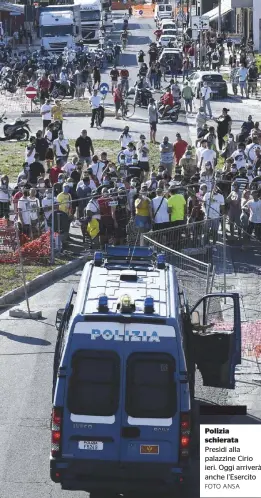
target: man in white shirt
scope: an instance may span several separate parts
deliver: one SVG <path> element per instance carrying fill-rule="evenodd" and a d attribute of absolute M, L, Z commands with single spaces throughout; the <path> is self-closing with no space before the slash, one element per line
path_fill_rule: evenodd
<path fill-rule="evenodd" d="M 243 65 L 245 64 L 241 64 L 241 66 L 238 70 L 239 83 L 241 92 L 241 94 L 242 98 L 245 90 L 246 99 L 247 97 L 247 85 L 248 69 Z"/>
<path fill-rule="evenodd" d="M 204 195 L 203 199 L 204 205 L 205 219 L 209 219 L 209 230 L 212 236 L 214 245 L 216 244 L 220 220 L 220 216 L 223 214 L 225 203 L 224 197 L 216 187 L 213 192 L 208 192 Z M 214 246 L 213 250 L 215 251 L 217 250 Z M 207 234 L 207 229 L 206 232 Z"/>
<path fill-rule="evenodd" d="M 259 148 L 260 150 L 261 148 L 261 147 L 259 143 L 259 139 L 258 136 L 254 135 L 252 139 L 252 143 L 248 144 L 246 147 L 245 152 L 249 163 L 253 164 L 256 158 L 255 150 Z"/>
<path fill-rule="evenodd" d="M 29 196 L 29 190 L 25 189 L 23 191 L 23 195 L 18 201 L 18 219 L 21 226 L 22 232 L 29 237 L 31 236 L 31 214 Z"/>
<path fill-rule="evenodd" d="M 202 139 L 200 143 L 199 147 L 196 148 L 196 155 L 197 167 L 200 167 L 201 163 L 201 160 L 202 154 L 207 148 L 207 141 L 206 139 Z"/>
<path fill-rule="evenodd" d="M 98 179 L 99 183 L 101 183 L 102 176 L 103 174 L 103 170 L 106 164 L 101 161 L 99 161 L 99 159 L 97 155 L 94 155 L 92 158 L 92 163 L 91 161 L 90 167 L 92 170 L 93 175 Z"/>
<path fill-rule="evenodd" d="M 41 107 L 41 113 L 43 125 L 43 134 L 44 134 L 46 129 L 51 122 L 52 118 L 51 110 L 52 110 L 51 104 L 49 99 L 46 99 L 44 104 Z"/>
<path fill-rule="evenodd" d="M 101 97 L 98 94 L 98 90 L 96 89 L 93 90 L 93 95 L 89 98 L 92 110 L 91 123 L 91 127 L 95 126 L 94 125 L 95 118 L 100 106 L 101 101 Z"/>
<path fill-rule="evenodd" d="M 169 226 L 169 220 L 168 203 L 166 199 L 163 195 L 163 191 L 161 188 L 157 188 L 156 191 L 156 197 L 151 200 L 151 206 L 155 225 L 154 226 L 154 230 L 158 230 L 162 229 L 170 227 Z"/>
<path fill-rule="evenodd" d="M 212 111 L 210 103 L 211 95 L 211 89 L 208 84 L 207 81 L 204 81 L 203 86 L 201 89 L 201 93 L 202 103 L 205 115 L 208 110 L 209 116 L 209 118 L 212 118 Z"/>
<path fill-rule="evenodd" d="M 206 163 L 211 162 L 212 168 L 214 169 L 216 165 L 217 160 L 216 162 L 217 155 L 215 151 L 211 149 L 211 142 L 207 142 L 207 148 L 203 150 L 202 149 L 201 155 L 200 166 L 201 172 L 205 172 L 206 170 Z"/>
<path fill-rule="evenodd" d="M 123 150 L 124 149 L 125 149 L 132 140 L 132 136 L 129 133 L 129 128 L 130 127 L 126 126 L 123 131 L 119 138 L 120 144 Z"/>
<path fill-rule="evenodd" d="M 259 197 L 259 192 L 257 191 L 253 191 L 252 194 L 253 199 L 248 201 L 243 208 L 249 210 L 249 221 L 248 232 L 250 236 L 255 230 L 255 235 L 258 240 L 261 240 L 261 201 Z"/>
<path fill-rule="evenodd" d="M 66 164 L 70 149 L 68 140 L 64 138 L 63 132 L 60 130 L 58 134 L 58 138 L 53 141 L 53 148 L 56 161 L 60 159 L 62 164 Z"/>
<path fill-rule="evenodd" d="M 231 156 L 232 159 L 233 157 L 234 162 L 236 165 L 238 170 L 243 167 L 246 167 L 246 163 L 247 157 L 245 151 L 245 144 L 243 143 L 239 143 L 238 146 L 239 147 L 235 150 Z"/>

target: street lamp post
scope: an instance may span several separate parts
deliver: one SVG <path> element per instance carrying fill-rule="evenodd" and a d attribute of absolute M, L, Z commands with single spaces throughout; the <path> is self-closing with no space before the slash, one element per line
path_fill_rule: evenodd
<path fill-rule="evenodd" d="M 221 9 L 221 0 L 218 0 L 218 33 L 221 33 L 222 29 L 222 24 Z"/>

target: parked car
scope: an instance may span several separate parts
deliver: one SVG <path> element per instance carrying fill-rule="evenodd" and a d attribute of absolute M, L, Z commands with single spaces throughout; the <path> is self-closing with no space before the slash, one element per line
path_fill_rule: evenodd
<path fill-rule="evenodd" d="M 169 42 L 171 42 L 175 44 L 178 44 L 176 37 L 176 36 L 165 35 L 165 34 L 161 36 L 158 42 L 158 46 L 167 47 Z"/>
<path fill-rule="evenodd" d="M 163 19 L 160 25 L 160 29 L 164 30 L 167 29 L 176 29 L 176 22 L 174 20 L 168 19 Z"/>
<path fill-rule="evenodd" d="M 165 63 L 167 67 L 166 75 L 170 73 L 170 66 L 171 60 L 176 59 L 177 64 L 178 72 L 181 72 L 182 68 L 182 51 L 176 48 L 164 48 L 159 58 L 159 60 L 160 64 L 163 60 L 164 65 Z"/>
<path fill-rule="evenodd" d="M 176 37 L 177 35 L 177 30 L 175 29 L 166 29 L 164 26 L 163 31 L 162 35 L 163 33 L 163 35 L 172 36 Z"/>
<path fill-rule="evenodd" d="M 217 97 L 222 98 L 226 98 L 228 94 L 228 89 L 226 81 L 223 79 L 222 75 L 216 72 L 206 71 L 198 71 L 191 74 L 189 78 L 190 83 L 196 97 L 196 98 L 200 98 L 200 91 L 204 81 L 207 81 L 211 89 L 212 93 L 212 98 Z"/>

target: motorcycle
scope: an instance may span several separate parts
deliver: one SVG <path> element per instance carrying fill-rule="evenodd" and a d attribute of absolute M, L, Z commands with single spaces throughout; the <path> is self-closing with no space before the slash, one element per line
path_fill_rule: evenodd
<path fill-rule="evenodd" d="M 1 82 L 1 87 L 2 89 L 7 91 L 11 93 L 15 93 L 17 89 L 17 88 L 14 83 L 12 78 L 10 77 L 4 77 Z"/>
<path fill-rule="evenodd" d="M 158 105 L 158 111 L 159 119 L 164 120 L 169 120 L 172 122 L 177 122 L 178 119 L 181 106 L 180 103 L 174 104 L 174 106 L 172 108 L 168 110 L 164 117 L 163 116 L 164 108 L 165 106 L 160 102 Z"/>
<path fill-rule="evenodd" d="M 8 123 L 4 124 L 3 129 L 4 133 L 4 137 L 0 137 L 0 141 L 16 140 L 19 141 L 27 141 L 29 138 L 31 130 L 30 129 L 29 124 L 28 126 L 29 119 L 26 119 L 18 118 L 12 123 Z M 0 118 L 0 123 L 4 123 L 7 119 L 4 112 Z"/>
<path fill-rule="evenodd" d="M 147 107 L 149 103 L 150 98 L 152 98 L 152 92 L 148 89 L 144 88 L 142 89 L 138 89 L 135 102 L 135 105 L 137 105 L 140 107 Z"/>

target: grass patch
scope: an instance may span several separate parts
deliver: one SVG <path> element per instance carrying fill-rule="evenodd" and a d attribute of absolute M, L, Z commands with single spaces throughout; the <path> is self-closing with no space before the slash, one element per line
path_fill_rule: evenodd
<path fill-rule="evenodd" d="M 16 182 L 18 174 L 21 172 L 23 163 L 26 143 L 11 142 L 1 144 L 0 149 L 0 175 L 7 174 L 11 182 Z M 104 151 L 106 151 L 110 160 L 116 162 L 120 149 L 120 145 L 118 141 L 114 140 L 93 140 L 95 154 L 99 154 Z M 156 168 L 159 164 L 160 153 L 159 152 L 159 145 L 149 144 L 150 155 L 149 153 L 151 169 L 154 165 Z M 75 152 L 75 140 L 69 140 L 71 153 L 70 156 L 73 156 Z"/>
<path fill-rule="evenodd" d="M 23 285 L 21 270 L 18 264 L 13 265 L 9 264 L 0 264 L 0 272 L 1 276 L 0 287 L 0 297 L 9 292 Z M 62 259 L 60 258 L 55 260 L 56 264 L 54 265 L 24 265 L 24 267 L 26 282 L 28 282 L 39 276 L 64 264 L 68 262 L 68 259 Z"/>
<path fill-rule="evenodd" d="M 65 113 L 70 112 L 75 112 L 90 113 L 91 111 L 91 107 L 89 101 L 85 99 L 78 100 L 72 99 L 74 100 L 67 101 L 63 101 L 62 107 L 63 105 L 63 110 Z"/>

